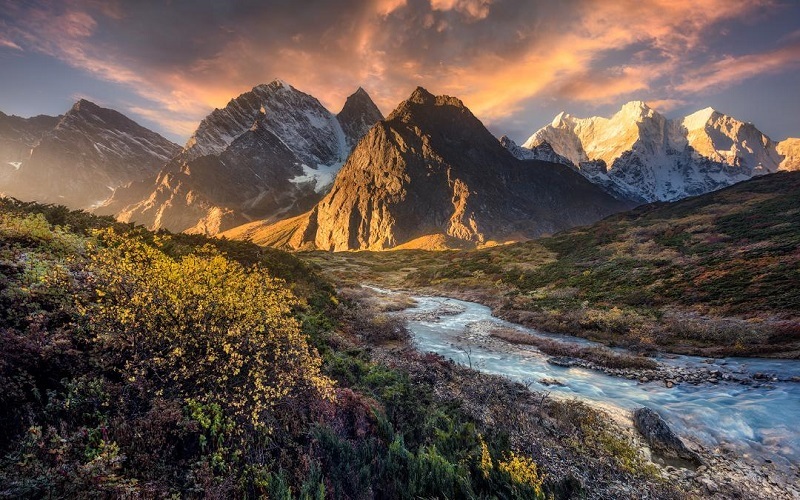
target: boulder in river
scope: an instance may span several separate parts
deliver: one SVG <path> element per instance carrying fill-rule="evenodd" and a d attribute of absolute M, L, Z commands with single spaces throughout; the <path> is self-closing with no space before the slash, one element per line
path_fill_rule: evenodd
<path fill-rule="evenodd" d="M 635 427 L 648 443 L 653 453 L 667 460 L 680 462 L 684 461 L 696 466 L 702 465 L 702 461 L 698 454 L 688 449 L 678 436 L 674 434 L 665 421 L 653 410 L 646 407 L 636 409 L 633 413 L 633 419 Z"/>

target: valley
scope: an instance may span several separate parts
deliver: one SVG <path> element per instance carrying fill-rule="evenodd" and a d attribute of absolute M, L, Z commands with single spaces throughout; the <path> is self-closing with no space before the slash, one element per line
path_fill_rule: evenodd
<path fill-rule="evenodd" d="M 398 250 L 390 252 L 300 253 L 303 259 L 316 264 L 335 281 L 345 284 L 369 283 L 394 290 L 409 290 L 479 302 L 491 307 L 496 316 L 544 331 L 574 335 L 646 352 L 657 350 L 705 356 L 770 356 L 796 359 L 800 354 L 800 331 L 797 324 L 799 270 L 800 220 L 797 212 L 800 201 L 800 175 L 787 172 L 754 179 L 716 192 L 674 203 L 646 205 L 587 226 L 528 242 L 468 251 L 442 251 Z"/>
<path fill-rule="evenodd" d="M 703 495 L 733 498 L 741 494 L 788 499 L 800 494 L 796 488 L 800 447 L 794 427 L 800 383 L 797 319 L 798 250 L 800 177 L 794 172 L 756 178 L 713 193 L 671 204 L 657 203 L 536 241 L 474 250 L 396 250 L 388 252 L 299 252 L 298 256 L 350 293 L 388 315 L 405 321 L 410 332 L 408 347 L 440 355 L 472 370 L 508 378 L 539 394 L 565 401 L 577 399 L 605 412 L 637 440 L 631 412 L 643 406 L 656 411 L 700 459 L 701 468 L 676 458 L 652 457 L 671 480 Z M 397 348 L 394 340 L 378 339 L 376 349 Z M 712 287 L 693 277 L 715 276 Z M 742 254 L 728 251 L 734 244 Z"/>

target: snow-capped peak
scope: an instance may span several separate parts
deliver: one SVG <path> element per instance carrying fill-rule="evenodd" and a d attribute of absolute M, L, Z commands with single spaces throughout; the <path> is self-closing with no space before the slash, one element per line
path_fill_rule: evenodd
<path fill-rule="evenodd" d="M 571 118 L 569 114 L 563 111 L 562 111 L 554 118 L 551 124 L 553 127 L 557 128 L 559 127 Z"/>
<path fill-rule="evenodd" d="M 642 118 L 651 117 L 655 114 L 655 111 L 642 101 L 630 101 L 622 106 L 619 112 L 615 115 L 614 119 L 627 119 L 636 121 L 640 121 Z"/>
<path fill-rule="evenodd" d="M 715 114 L 719 114 L 713 107 L 706 107 L 683 118 L 682 123 L 685 128 L 690 131 L 705 128 L 705 127 Z"/>
<path fill-rule="evenodd" d="M 698 111 L 684 118 L 669 120 L 642 101 L 630 101 L 611 117 L 574 118 L 562 112 L 548 125 L 537 131 L 521 147 L 530 151 L 548 142 L 556 154 L 565 157 L 589 179 L 604 186 L 615 194 L 646 201 L 666 201 L 703 193 L 758 175 L 776 171 L 789 155 L 778 151 L 775 143 L 753 125 L 725 115 L 710 107 Z M 608 169 L 584 169 L 584 164 L 603 160 Z M 523 151 L 515 154 L 519 157 L 531 156 Z"/>
<path fill-rule="evenodd" d="M 263 83 L 258 85 L 253 88 L 253 90 L 260 89 L 271 89 L 276 90 L 280 89 L 289 90 L 295 90 L 294 87 L 284 80 L 279 78 L 276 78 L 268 83 Z"/>

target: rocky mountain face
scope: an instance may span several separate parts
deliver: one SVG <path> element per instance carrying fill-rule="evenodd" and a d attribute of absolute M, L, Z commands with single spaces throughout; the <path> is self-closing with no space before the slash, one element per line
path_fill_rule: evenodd
<path fill-rule="evenodd" d="M 121 220 L 141 223 L 153 229 L 162 228 L 213 235 L 256 218 L 274 220 L 301 213 L 318 201 L 330 186 L 336 173 L 367 126 L 383 117 L 362 88 L 349 98 L 339 117 L 327 110 L 316 98 L 295 89 L 286 83 L 276 80 L 269 84 L 260 85 L 230 101 L 225 108 L 215 110 L 203 120 L 182 151 L 152 181 L 134 184 L 118 191 L 100 212 L 118 215 Z"/>
<path fill-rule="evenodd" d="M 56 126 L 61 117 L 53 117 L 44 115 L 28 118 L 24 118 L 0 112 L 0 186 L 3 186 L 10 175 L 21 167 L 30 154 L 32 148 L 38 143 L 42 136 Z"/>
<path fill-rule="evenodd" d="M 800 170 L 800 139 L 796 138 L 790 138 L 777 143 L 776 150 L 779 155 L 783 158 L 779 166 L 779 170 L 792 171 L 796 171 Z"/>
<path fill-rule="evenodd" d="M 383 115 L 368 95 L 366 91 L 359 87 L 357 91 L 347 99 L 344 106 L 337 116 L 339 122 L 345 135 L 347 145 L 349 150 L 353 149 L 361 138 L 364 137 L 374 124 L 383 119 Z"/>
<path fill-rule="evenodd" d="M 65 115 L 56 118 L 44 116 L 25 119 L 3 115 L 0 119 L 0 142 L 4 162 L 15 168 L 4 176 L 0 189 L 5 194 L 26 200 L 63 204 L 72 208 L 88 209 L 98 205 L 110 197 L 115 188 L 152 175 L 170 158 L 180 150 L 178 146 L 159 135 L 139 125 L 117 111 L 100 107 L 86 100 L 80 100 Z"/>
<path fill-rule="evenodd" d="M 646 202 L 675 200 L 712 191 L 755 176 L 791 168 L 797 164 L 789 152 L 780 153 L 780 146 L 752 125 L 707 108 L 681 119 L 669 120 L 642 102 L 634 101 L 626 104 L 612 117 L 577 118 L 561 112 L 552 122 L 535 133 L 520 147 L 508 147 L 518 158 L 527 158 L 545 144 L 566 161 L 559 161 L 574 168 L 618 198 Z M 784 141 L 783 150 L 791 150 L 792 140 Z"/>
<path fill-rule="evenodd" d="M 567 167 L 535 160 L 521 161 L 512 156 L 468 109 L 455 97 L 435 96 L 418 87 L 386 120 L 377 123 L 359 143 L 339 173 L 330 192 L 307 214 L 275 224 L 255 222 L 222 234 L 229 237 L 248 238 L 260 243 L 295 248 L 312 248 L 337 251 L 358 249 L 381 250 L 402 246 L 406 248 L 425 248 L 434 241 L 445 246 L 486 244 L 493 240 L 524 239 L 595 221 L 627 207 Z"/>

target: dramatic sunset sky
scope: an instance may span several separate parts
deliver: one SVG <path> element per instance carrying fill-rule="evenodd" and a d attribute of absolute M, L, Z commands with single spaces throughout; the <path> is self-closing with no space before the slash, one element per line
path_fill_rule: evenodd
<path fill-rule="evenodd" d="M 204 115 L 255 85 L 279 78 L 318 98 L 336 113 L 348 95 L 362 85 L 386 114 L 419 84 L 432 92 L 458 96 L 496 133 L 522 140 L 563 110 L 579 116 L 608 115 L 628 100 L 644 100 L 671 117 L 709 106 L 755 124 L 775 140 L 800 136 L 800 0 L 367 0 L 248 0 L 224 2 L 217 0 L 0 0 L 0 111 L 23 116 L 63 113 L 81 96 L 120 111 L 182 144 Z"/>

